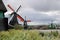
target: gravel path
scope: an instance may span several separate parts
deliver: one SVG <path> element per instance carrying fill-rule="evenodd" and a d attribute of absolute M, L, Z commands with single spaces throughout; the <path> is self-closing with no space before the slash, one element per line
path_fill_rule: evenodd
<path fill-rule="evenodd" d="M 33 31 L 45 32 L 57 31 L 60 33 L 60 29 L 51 29 L 53 30 L 49 29 L 51 30 L 33 30 Z M 31 30 L 31 31 L 32 31 L 32 30 Z"/>

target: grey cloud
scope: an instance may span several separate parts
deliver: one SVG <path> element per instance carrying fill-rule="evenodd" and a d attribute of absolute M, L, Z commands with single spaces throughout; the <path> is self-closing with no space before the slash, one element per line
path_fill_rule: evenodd
<path fill-rule="evenodd" d="M 4 3 L 7 9 L 8 10 L 12 10 L 9 8 L 8 7 L 7 5 L 9 4 L 16 12 L 16 9 L 21 5 L 20 1 L 21 2 L 20 0 L 3 0 Z"/>
<path fill-rule="evenodd" d="M 20 15 L 24 18 L 26 16 L 28 21 L 28 19 L 29 19 L 35 22 L 40 22 L 49 23 L 53 20 L 54 20 L 56 19 L 51 16 L 49 16 L 46 14 L 38 13 L 38 12 L 26 11 L 21 12 L 24 13 Z"/>
<path fill-rule="evenodd" d="M 60 10 L 60 0 L 36 0 L 38 1 L 32 0 L 34 1 L 30 0 L 29 3 L 31 6 L 32 7 L 37 10 L 42 11 L 51 11 L 56 10 Z"/>
<path fill-rule="evenodd" d="M 35 10 L 39 10 L 39 11 L 53 11 L 53 10 L 60 10 L 60 0 L 26 0 L 27 3 L 30 5 L 30 7 L 32 7 L 32 9 L 34 8 Z M 43 22 L 43 23 L 48 23 L 51 22 L 51 20 L 54 20 L 54 21 L 57 20 L 58 17 L 58 20 L 59 20 L 60 18 L 59 18 L 60 16 L 57 15 L 53 15 L 51 14 L 52 16 L 47 15 L 44 13 L 43 15 L 42 13 L 38 13 L 39 12 L 33 11 L 33 10 L 30 10 L 30 8 L 27 11 L 26 8 L 24 10 L 22 10 L 22 13 L 19 12 L 18 14 L 20 13 L 21 16 L 24 18 L 25 16 L 27 16 L 27 19 L 31 19 L 32 21 L 36 21 L 36 22 Z M 17 1 L 17 0 L 14 0 L 12 1 L 12 0 L 4 0 L 4 2 L 8 10 L 11 10 L 7 7 L 7 4 L 9 4 L 10 3 L 12 7 L 14 7 L 15 10 L 19 7 L 20 4 L 20 2 Z M 18 10 L 21 11 L 21 10 Z M 18 4 L 18 5 L 17 4 Z M 24 5 L 25 6 L 25 5 Z M 28 6 L 28 5 L 27 5 Z M 22 9 L 22 8 L 21 8 Z M 49 14 L 49 13 L 48 13 Z M 59 22 L 59 21 L 58 21 Z"/>
<path fill-rule="evenodd" d="M 5 4 L 7 4 L 10 3 L 12 5 L 12 7 L 14 7 L 15 10 L 19 7 L 20 4 L 22 4 L 21 1 L 24 2 L 22 6 L 29 6 L 37 10 L 39 10 L 39 11 L 53 11 L 53 10 L 60 10 L 60 0 L 25 0 L 25 2 L 24 2 L 24 0 L 6 0 L 7 1 L 3 0 Z M 11 2 L 11 1 L 13 1 Z M 26 3 L 26 4 L 25 3 Z M 6 7 L 7 7 L 7 6 Z M 16 7 L 15 7 L 16 6 Z"/>

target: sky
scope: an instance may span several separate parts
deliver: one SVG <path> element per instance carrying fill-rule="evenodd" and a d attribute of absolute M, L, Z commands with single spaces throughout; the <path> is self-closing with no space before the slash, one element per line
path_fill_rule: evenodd
<path fill-rule="evenodd" d="M 56 23 L 60 23 L 60 0 L 3 0 L 4 3 L 8 11 L 11 11 L 7 6 L 9 3 L 15 11 L 16 11 L 19 6 L 21 5 L 22 6 L 18 12 L 18 14 L 22 16 L 24 18 L 26 16 L 28 21 L 29 18 L 32 22 L 45 23 L 49 23 L 53 22 Z"/>

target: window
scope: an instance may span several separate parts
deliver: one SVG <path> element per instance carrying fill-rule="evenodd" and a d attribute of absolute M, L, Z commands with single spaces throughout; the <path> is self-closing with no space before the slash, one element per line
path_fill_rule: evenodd
<path fill-rule="evenodd" d="M 0 18 L 4 18 L 4 14 L 3 11 L 0 11 Z"/>

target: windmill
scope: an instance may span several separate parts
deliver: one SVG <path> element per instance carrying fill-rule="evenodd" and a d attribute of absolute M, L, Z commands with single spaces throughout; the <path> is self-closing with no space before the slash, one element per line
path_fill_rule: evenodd
<path fill-rule="evenodd" d="M 54 25 L 54 20 L 51 20 L 51 22 L 49 26 L 47 27 L 50 29 L 55 29 L 56 27 L 55 23 Z"/>
<path fill-rule="evenodd" d="M 10 14 L 11 16 L 14 15 L 9 23 L 10 26 L 15 26 L 13 25 L 18 24 L 18 22 L 17 18 L 19 18 L 21 22 L 24 22 L 25 24 L 25 21 L 27 22 L 26 23 L 29 22 L 31 22 L 31 20 L 26 20 L 24 20 L 21 16 L 17 14 L 17 13 L 21 7 L 21 4 L 16 11 L 8 4 L 8 7 L 14 12 Z M 24 27 L 26 27 L 25 25 Z"/>

